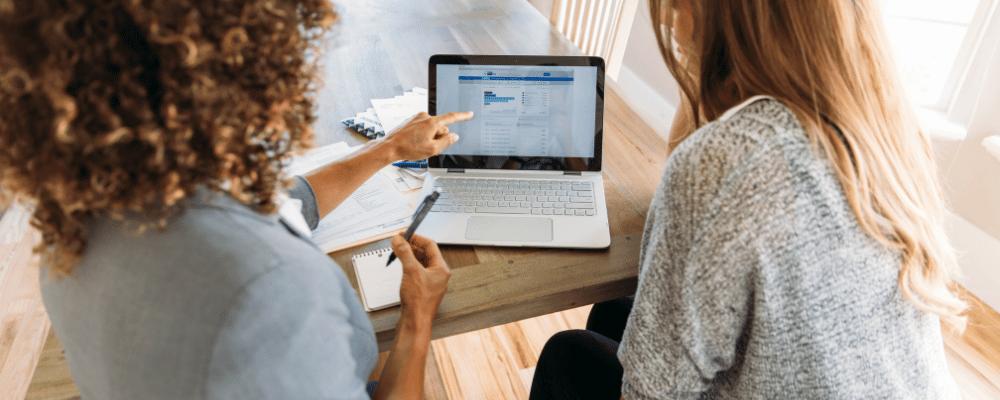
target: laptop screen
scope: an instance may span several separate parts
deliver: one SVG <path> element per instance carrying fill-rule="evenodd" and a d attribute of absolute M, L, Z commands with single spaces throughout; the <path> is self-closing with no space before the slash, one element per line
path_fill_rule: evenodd
<path fill-rule="evenodd" d="M 603 123 L 603 60 L 591 57 L 512 56 L 433 56 L 430 67 L 429 110 L 433 116 L 453 111 L 475 111 L 473 119 L 452 124 L 449 129 L 459 134 L 460 140 L 429 161 L 431 167 L 450 168 L 567 170 L 572 171 L 600 170 L 601 138 Z"/>

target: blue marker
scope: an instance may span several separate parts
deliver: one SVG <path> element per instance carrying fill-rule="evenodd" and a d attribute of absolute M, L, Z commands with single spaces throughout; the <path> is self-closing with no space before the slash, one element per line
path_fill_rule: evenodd
<path fill-rule="evenodd" d="M 427 168 L 428 165 L 425 159 L 424 161 L 412 162 L 397 162 L 391 165 L 401 168 Z"/>

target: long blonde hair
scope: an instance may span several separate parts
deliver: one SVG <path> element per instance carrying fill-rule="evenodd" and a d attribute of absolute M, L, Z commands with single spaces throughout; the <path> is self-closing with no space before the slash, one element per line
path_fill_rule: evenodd
<path fill-rule="evenodd" d="M 917 308 L 939 315 L 946 325 L 960 332 L 965 327 L 967 305 L 956 293 L 957 262 L 944 229 L 944 202 L 929 137 L 921 128 L 897 76 L 883 24 L 880 7 L 876 0 L 650 0 L 650 10 L 660 51 L 691 105 L 690 111 L 697 127 L 716 118 L 737 100 L 764 93 L 778 99 L 796 114 L 819 154 L 830 160 L 848 201 L 864 231 L 885 246 L 901 251 L 902 265 L 898 279 L 902 292 Z M 693 45 L 697 56 L 690 68 L 677 58 L 672 34 L 673 10 L 678 1 L 687 1 L 693 16 Z"/>

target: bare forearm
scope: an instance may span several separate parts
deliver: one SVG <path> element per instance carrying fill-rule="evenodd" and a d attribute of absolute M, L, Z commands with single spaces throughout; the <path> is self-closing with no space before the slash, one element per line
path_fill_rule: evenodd
<path fill-rule="evenodd" d="M 320 218 L 326 215 L 338 206 L 345 200 L 358 188 L 382 168 L 394 161 L 392 152 L 383 147 L 382 142 L 374 141 L 363 145 L 361 149 L 305 177 L 313 188 L 317 198 L 317 206 Z"/>
<path fill-rule="evenodd" d="M 423 395 L 424 373 L 431 335 L 432 318 L 427 316 L 421 317 L 408 317 L 404 311 L 401 315 L 396 328 L 397 335 L 391 352 L 379 380 L 373 399 L 422 399 Z"/>
<path fill-rule="evenodd" d="M 368 179 L 388 164 L 400 159 L 419 160 L 439 153 L 445 148 L 458 140 L 458 136 L 448 131 L 447 125 L 472 118 L 472 112 L 461 113 L 451 112 L 441 116 L 431 117 L 425 113 L 420 113 L 403 127 L 384 138 L 367 143 L 360 150 L 305 177 L 316 192 L 318 213 L 321 218 L 337 207 Z"/>

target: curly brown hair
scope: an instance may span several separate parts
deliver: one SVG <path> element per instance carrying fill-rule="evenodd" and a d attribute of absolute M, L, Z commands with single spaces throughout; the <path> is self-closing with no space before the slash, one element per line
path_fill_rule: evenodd
<path fill-rule="evenodd" d="M 284 186 L 279 174 L 281 159 L 310 143 L 316 65 L 308 57 L 336 17 L 329 0 L 169 1 L 139 0 L 0 0 L 0 189 L 34 204 L 31 225 L 41 232 L 41 242 L 35 250 L 57 274 L 69 275 L 86 248 L 88 220 L 100 214 L 122 219 L 128 212 L 141 213 L 162 230 L 168 217 L 183 210 L 190 195 L 200 186 L 228 193 L 262 213 L 274 213 L 273 193 Z"/>

